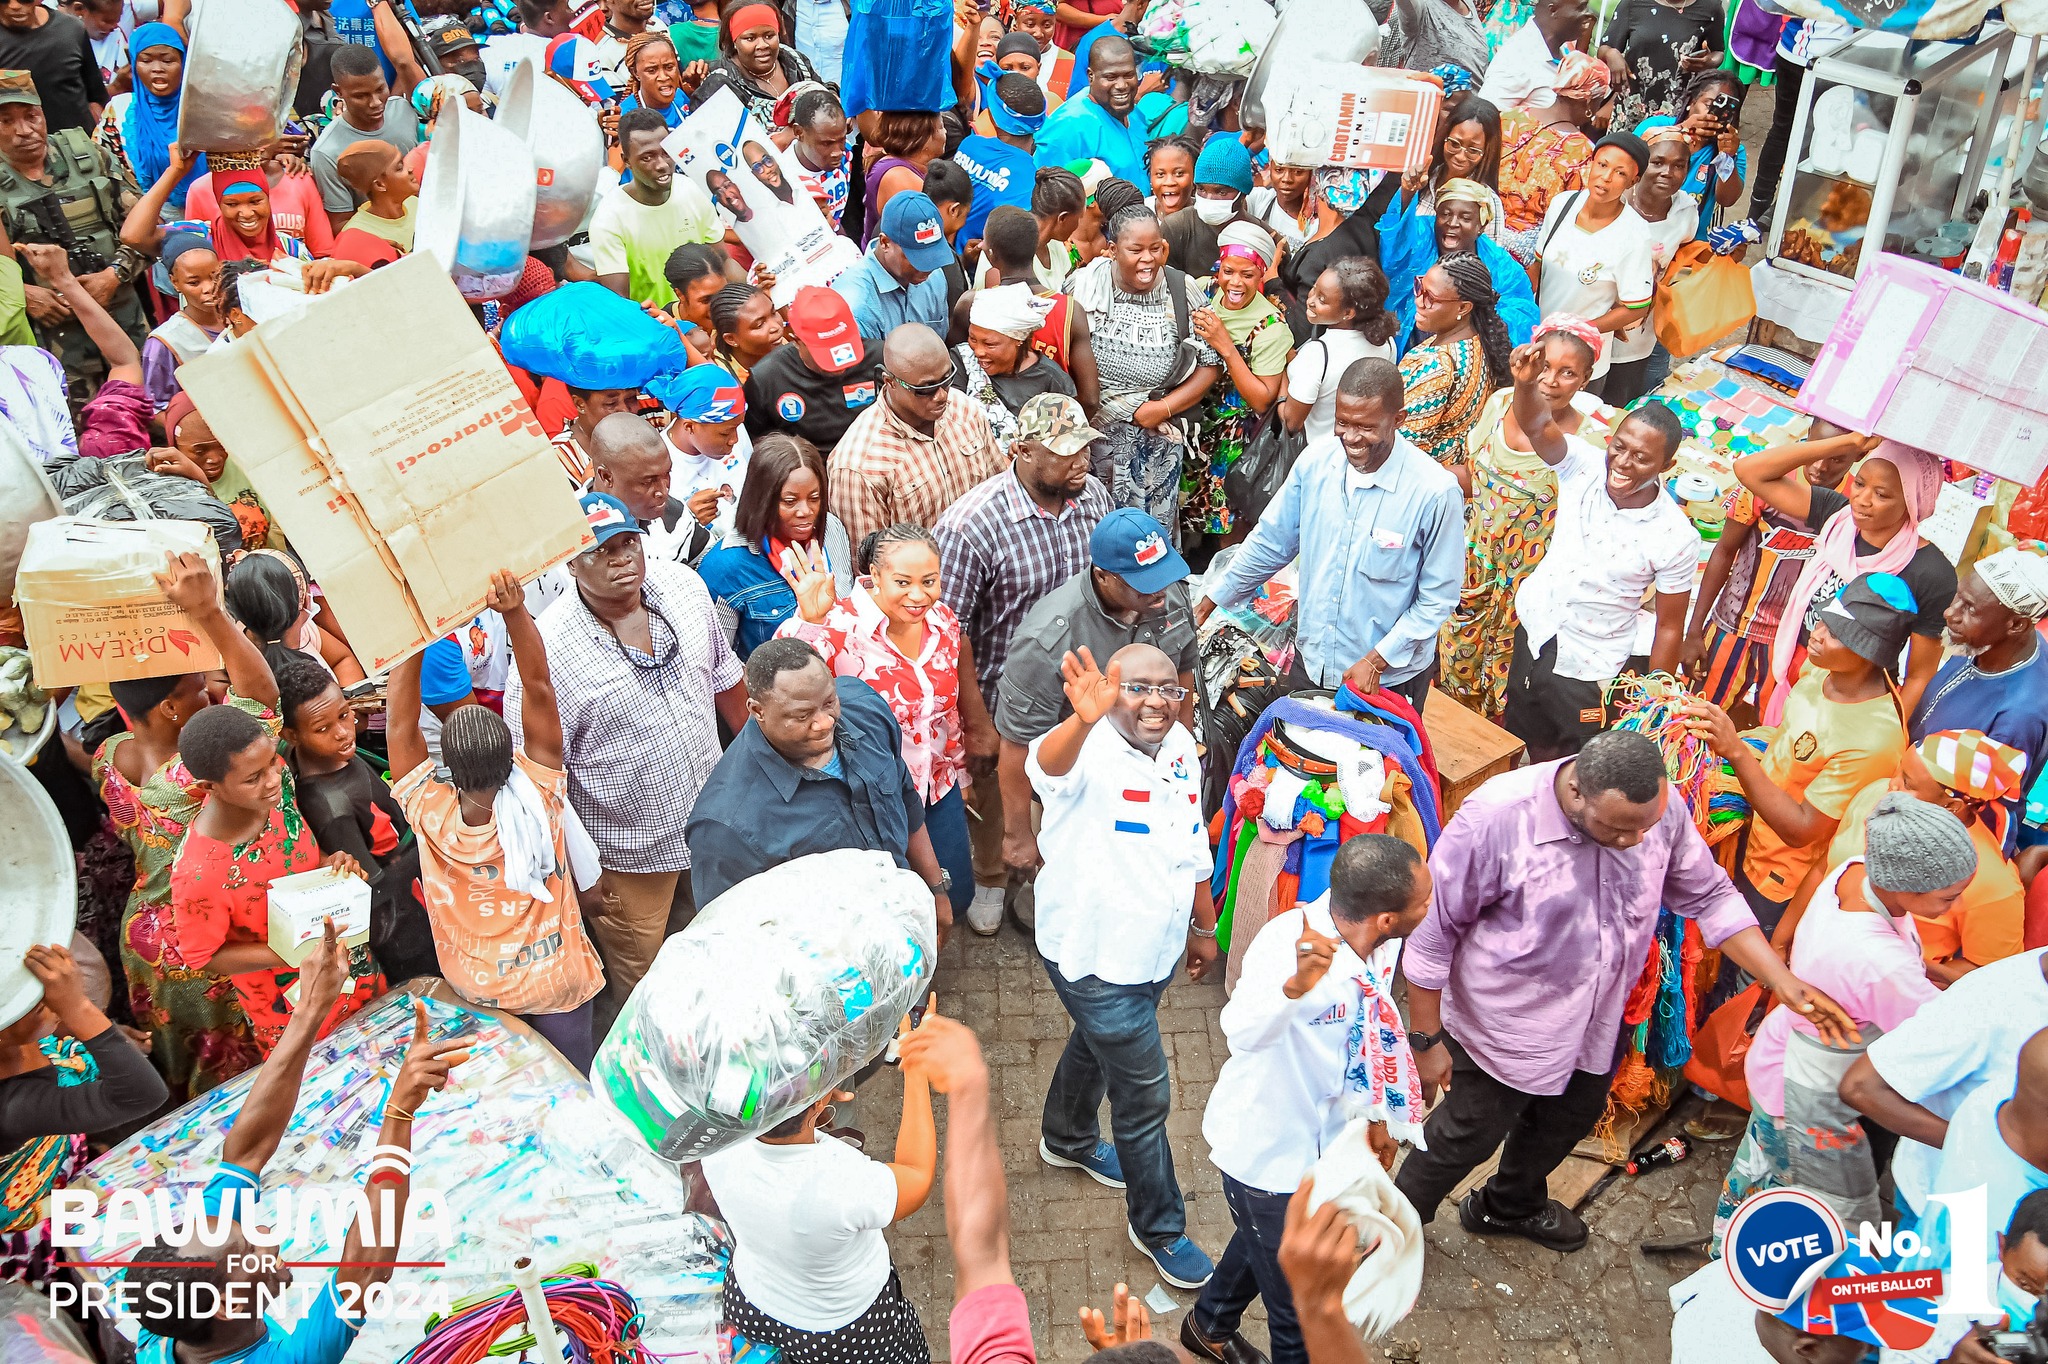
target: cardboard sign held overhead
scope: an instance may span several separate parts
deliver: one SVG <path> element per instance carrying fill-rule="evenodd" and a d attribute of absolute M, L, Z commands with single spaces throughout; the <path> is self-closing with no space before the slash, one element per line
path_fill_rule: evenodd
<path fill-rule="evenodd" d="M 423 255 L 413 254 L 181 368 L 180 381 L 318 582 L 364 667 L 374 675 L 417 651 L 482 611 L 492 570 L 509 569 L 524 582 L 587 547 L 592 537 L 544 433 L 448 275 Z"/>
<path fill-rule="evenodd" d="M 198 522 L 171 520 L 112 522 L 61 515 L 28 527 L 15 588 L 37 685 L 46 688 L 213 670 L 221 666 L 221 656 L 184 612 L 166 599 L 154 580 L 171 553 L 194 553 L 206 558 L 219 574 L 219 556 L 210 529 Z"/>

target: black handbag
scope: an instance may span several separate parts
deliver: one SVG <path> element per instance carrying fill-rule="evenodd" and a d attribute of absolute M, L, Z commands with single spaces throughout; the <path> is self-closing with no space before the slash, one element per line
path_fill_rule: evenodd
<path fill-rule="evenodd" d="M 1280 416 L 1281 405 L 1277 400 L 1263 417 L 1237 460 L 1230 465 L 1224 477 L 1224 490 L 1227 503 L 1241 524 L 1249 531 L 1283 485 L 1307 442 L 1306 427 L 1290 432 Z"/>

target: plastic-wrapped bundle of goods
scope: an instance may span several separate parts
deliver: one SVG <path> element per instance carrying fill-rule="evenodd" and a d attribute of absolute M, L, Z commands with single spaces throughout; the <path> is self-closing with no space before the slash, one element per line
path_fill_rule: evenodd
<path fill-rule="evenodd" d="M 695 1160 L 765 1131 L 813 1103 L 882 1051 L 931 978 L 937 941 L 933 897 L 923 881 L 880 852 L 842 850 L 799 858 L 744 881 L 713 901 L 684 932 L 669 939 L 622 1011 L 595 1060 L 593 1083 L 659 1155 L 675 1161 Z"/>

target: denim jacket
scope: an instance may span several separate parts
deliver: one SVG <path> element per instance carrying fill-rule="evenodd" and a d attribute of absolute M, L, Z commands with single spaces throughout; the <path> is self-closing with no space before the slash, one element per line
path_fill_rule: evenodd
<path fill-rule="evenodd" d="M 779 626 L 795 612 L 795 593 L 769 560 L 761 545 L 749 542 L 732 530 L 698 563 L 698 572 L 714 598 L 716 611 L 742 661 L 760 644 L 773 636 Z M 853 557 L 847 534 L 838 517 L 826 514 L 824 545 L 840 597 L 850 592 L 854 583 Z"/>

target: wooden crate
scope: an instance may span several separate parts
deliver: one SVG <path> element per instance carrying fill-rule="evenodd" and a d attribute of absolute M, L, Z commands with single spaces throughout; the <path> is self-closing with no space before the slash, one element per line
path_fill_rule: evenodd
<path fill-rule="evenodd" d="M 1436 687 L 1430 687 L 1423 711 L 1423 719 L 1437 762 L 1442 788 L 1442 815 L 1446 823 L 1465 798 L 1487 780 L 1518 765 L 1525 748 L 1519 739 L 1455 701 Z"/>

